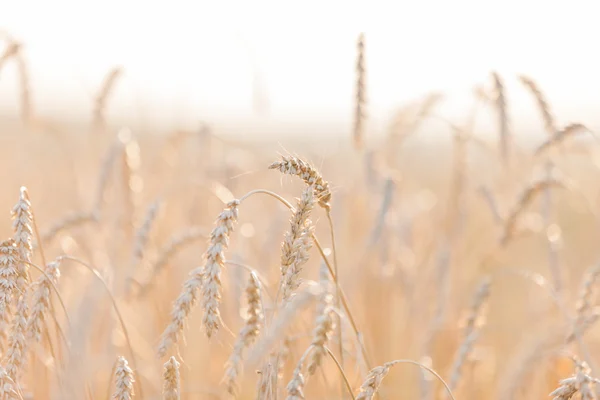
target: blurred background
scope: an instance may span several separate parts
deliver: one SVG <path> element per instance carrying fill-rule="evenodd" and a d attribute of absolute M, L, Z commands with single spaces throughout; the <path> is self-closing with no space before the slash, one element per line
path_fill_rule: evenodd
<path fill-rule="evenodd" d="M 55 118 L 87 118 L 91 102 L 107 72 L 120 65 L 124 72 L 114 89 L 107 112 L 111 121 L 131 125 L 194 128 L 200 118 L 223 126 L 222 134 L 237 134 L 249 139 L 264 135 L 310 134 L 347 135 L 351 128 L 354 81 L 355 40 L 359 32 L 366 32 L 370 135 L 381 134 L 395 108 L 433 91 L 441 91 L 452 100 L 440 105 L 439 113 L 456 116 L 466 112 L 474 85 L 486 81 L 492 68 L 504 76 L 516 125 L 535 121 L 535 111 L 523 90 L 515 90 L 517 73 L 532 76 L 545 91 L 557 114 L 566 121 L 585 120 L 592 130 L 596 126 L 594 104 L 600 90 L 600 61 L 593 51 L 600 29 L 594 19 L 598 9 L 594 1 L 547 2 L 539 0 L 493 2 L 472 0 L 443 1 L 429 0 L 407 3 L 380 1 L 308 1 L 296 6 L 274 1 L 190 1 L 156 2 L 107 0 L 102 2 L 67 0 L 42 2 L 28 0 L 3 4 L 0 26 L 24 45 L 23 52 L 29 67 L 35 112 Z M 14 66 L 7 64 L 1 72 L 0 101 L 2 115 L 16 113 L 18 86 Z"/>

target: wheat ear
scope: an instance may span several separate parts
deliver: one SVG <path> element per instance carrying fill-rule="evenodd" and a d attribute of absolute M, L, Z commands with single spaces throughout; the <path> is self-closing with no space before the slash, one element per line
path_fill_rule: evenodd
<path fill-rule="evenodd" d="M 50 307 L 50 295 L 53 285 L 57 285 L 60 275 L 59 262 L 55 261 L 49 263 L 46 267 L 44 272 L 33 285 L 32 304 L 31 312 L 27 322 L 26 333 L 27 331 L 27 337 L 37 342 L 40 341 L 45 315 L 48 311 Z"/>
<path fill-rule="evenodd" d="M 263 308 L 261 302 L 261 295 L 259 281 L 253 271 L 250 275 L 246 290 L 246 294 L 248 305 L 247 317 L 244 326 L 241 330 L 235 343 L 233 351 L 228 360 L 224 379 L 226 387 L 229 393 L 233 395 L 237 394 L 237 383 L 238 377 L 241 373 L 244 350 L 249 347 L 255 342 L 259 335 L 263 324 Z"/>
<path fill-rule="evenodd" d="M 113 394 L 112 399 L 117 400 L 131 400 L 134 395 L 134 376 L 133 372 L 129 366 L 127 361 L 124 357 L 120 356 L 117 361 L 117 367 L 116 365 L 114 380 L 115 378 L 115 390 Z"/>
<path fill-rule="evenodd" d="M 285 233 L 282 245 L 281 267 L 282 279 L 283 297 L 285 301 L 289 300 L 293 292 L 298 288 L 300 283 L 298 277 L 302 267 L 309 260 L 309 251 L 312 245 L 311 235 L 313 231 L 312 223 L 309 218 L 314 206 L 314 191 L 312 186 L 308 186 L 303 192 L 301 198 L 298 200 L 297 207 L 290 220 L 290 230 Z"/>
<path fill-rule="evenodd" d="M 333 334 L 335 323 L 333 316 L 334 312 L 334 305 L 331 284 L 329 277 L 329 273 L 326 266 L 323 263 L 319 271 L 320 279 L 320 283 L 323 288 L 323 292 L 317 304 L 317 308 L 315 324 L 312 343 L 313 349 L 308 366 L 308 371 L 309 375 L 313 375 L 320 366 L 322 362 L 323 357 L 327 355 L 327 351 L 325 347 Z"/>
<path fill-rule="evenodd" d="M 3 345 L 6 338 L 6 334 L 11 317 L 10 312 L 10 306 L 13 300 L 13 294 L 17 291 L 18 271 L 18 260 L 19 256 L 14 239 L 11 238 L 0 243 L 0 323 L 1 325 L 0 334 L 2 338 L 0 345 Z"/>
<path fill-rule="evenodd" d="M 325 209 L 330 209 L 331 194 L 328 182 L 324 180 L 320 173 L 310 164 L 298 158 L 291 156 L 282 156 L 281 160 L 273 163 L 269 165 L 269 169 L 276 169 L 285 174 L 298 176 L 308 185 L 314 187 L 315 194 L 318 201 L 319 205 Z"/>
<path fill-rule="evenodd" d="M 180 364 L 173 355 L 164 365 L 163 380 L 163 400 L 180 400 L 180 377 L 179 368 Z"/>
<path fill-rule="evenodd" d="M 549 395 L 555 400 L 570 400 L 575 394 L 579 392 L 582 400 L 597 400 L 595 386 L 599 381 L 599 380 L 590 376 L 591 370 L 587 364 L 574 358 L 575 366 L 575 374 L 571 377 L 564 379 L 560 381 L 560 386 Z"/>
<path fill-rule="evenodd" d="M 197 300 L 198 293 L 202 287 L 204 313 L 203 322 L 209 337 L 218 329 L 219 319 L 220 287 L 221 287 L 220 274 L 225 262 L 224 251 L 228 246 L 230 233 L 234 230 L 234 224 L 237 220 L 239 200 L 235 200 L 227 204 L 226 208 L 219 216 L 210 237 L 210 244 L 205 254 L 206 262 L 204 267 L 199 267 L 192 271 L 184 284 L 181 292 L 174 304 L 171 314 L 171 321 L 162 335 L 158 351 L 159 356 L 164 356 L 170 347 L 178 342 L 178 337 L 183 330 L 185 321 Z"/>

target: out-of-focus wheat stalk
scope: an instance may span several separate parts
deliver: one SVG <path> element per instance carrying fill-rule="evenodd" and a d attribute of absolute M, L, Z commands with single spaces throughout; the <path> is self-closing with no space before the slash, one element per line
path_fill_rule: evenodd
<path fill-rule="evenodd" d="M 507 217 L 505 218 L 502 237 L 501 237 L 500 241 L 502 245 L 506 245 L 517 233 L 517 226 L 519 218 L 537 195 L 544 192 L 547 189 L 555 187 L 564 187 L 563 183 L 554 179 L 548 179 L 535 182 L 526 187 L 515 204 Z"/>
<path fill-rule="evenodd" d="M 122 75 L 124 70 L 120 65 L 110 70 L 105 77 L 100 89 L 95 99 L 93 115 L 93 125 L 97 128 L 105 128 L 106 124 L 106 108 L 110 95 L 113 91 L 117 81 Z"/>
<path fill-rule="evenodd" d="M 364 125 L 366 117 L 366 80 L 365 57 L 365 36 L 363 32 L 358 36 L 357 45 L 356 78 L 355 100 L 354 121 L 353 136 L 355 149 L 361 149 L 364 145 Z"/>
<path fill-rule="evenodd" d="M 455 356 L 450 375 L 449 387 L 452 391 L 456 388 L 462 375 L 462 369 L 472 351 L 473 347 L 479 336 L 481 327 L 485 319 L 485 313 L 484 308 L 490 293 L 491 279 L 485 278 L 477 290 L 467 319 L 464 331 L 463 341 Z"/>
<path fill-rule="evenodd" d="M 494 103 L 498 116 L 500 136 L 500 151 L 501 159 L 506 168 L 509 164 L 511 143 L 512 139 L 509 130 L 509 122 L 504 84 L 500 75 L 496 72 L 492 72 L 492 77 L 494 85 L 495 95 Z"/>

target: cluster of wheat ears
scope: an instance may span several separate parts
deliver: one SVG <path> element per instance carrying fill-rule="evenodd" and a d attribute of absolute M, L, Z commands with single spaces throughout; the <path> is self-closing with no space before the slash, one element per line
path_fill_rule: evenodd
<path fill-rule="evenodd" d="M 589 130 L 581 123 L 559 127 L 538 85 L 530 78 L 518 77 L 536 101 L 549 137 L 529 156 L 517 148 L 511 128 L 502 77 L 493 72 L 491 88 L 477 89 L 474 111 L 464 127 L 443 120 L 453 133 L 453 164 L 445 197 L 442 189 L 426 190 L 406 177 L 412 172 L 397 162 L 399 148 L 426 118 L 436 119 L 433 111 L 441 96 L 432 95 L 397 112 L 382 148 L 367 153 L 365 41 L 362 34 L 358 42 L 356 98 L 353 135 L 353 160 L 337 159 L 330 171 L 341 179 L 352 177 L 346 188 L 338 188 L 307 159 L 287 154 L 261 168 L 274 178 L 262 177 L 259 183 L 277 181 L 276 172 L 293 180 L 295 203 L 286 199 L 287 190 L 255 189 L 228 178 L 248 166 L 239 160 L 251 154 L 261 163 L 260 151 L 223 142 L 211 134 L 191 137 L 184 132 L 169 136 L 166 144 L 140 145 L 128 131 L 121 131 L 102 162 L 91 206 L 48 222 L 51 199 L 66 199 L 40 183 L 27 185 L 42 196 L 31 198 L 27 188 L 21 187 L 12 212 L 12 236 L 0 243 L 0 399 L 135 399 L 249 398 L 264 399 L 371 399 L 376 397 L 438 399 L 483 398 L 534 398 L 549 386 L 553 399 L 597 399 L 595 354 L 587 340 L 600 314 L 594 303 L 600 267 L 589 268 L 573 301 L 561 254 L 565 240 L 559 219 L 574 197 L 585 215 L 597 217 L 588 191 L 568 174 L 569 138 Z M 474 188 L 468 178 L 475 180 L 467 156 L 470 143 L 499 158 L 499 180 L 494 182 L 495 168 L 479 174 L 488 180 Z M 499 150 L 475 137 L 475 116 L 480 105 L 498 116 Z M 121 70 L 116 68 L 109 74 L 96 100 L 93 124 L 108 133 L 105 122 L 106 100 Z M 543 176 L 521 187 L 515 201 L 501 207 L 521 176 L 542 164 Z M 10 41 L 0 65 L 17 56 L 23 80 L 27 81 L 18 43 Z M 525 259 L 543 260 L 541 270 L 509 268 L 505 265 Z M 92 191 L 77 176 L 78 168 L 55 167 L 58 174 L 69 175 L 85 193 Z M 23 91 L 24 122 L 33 121 L 27 83 Z M 221 209 L 211 231 L 203 223 L 217 203 Z M 142 168 L 140 150 L 149 148 L 157 155 Z M 399 365 L 411 366 L 395 379 L 383 380 Z M 68 151 L 72 164 L 88 166 L 88 152 L 78 160 Z M 143 193 L 154 192 L 152 199 L 140 214 Z M 202 259 L 197 251 L 199 239 L 208 238 Z M 503 309 L 490 313 L 494 292 Z M 463 291 L 473 294 L 470 306 L 463 307 Z M 531 211 L 540 197 L 544 204 L 539 214 Z M 523 296 L 514 280 L 529 285 Z M 44 174 L 29 164 L 29 173 Z M 180 234 L 171 234 L 175 226 L 183 227 Z M 513 338 L 524 344 L 517 352 Z M 556 189 L 571 197 L 559 199 Z M 4 192 L 14 193 L 6 182 Z M 227 253 L 239 246 L 233 258 Z M 281 240 L 281 224 L 287 224 Z M 288 214 L 288 223 L 278 217 Z"/>

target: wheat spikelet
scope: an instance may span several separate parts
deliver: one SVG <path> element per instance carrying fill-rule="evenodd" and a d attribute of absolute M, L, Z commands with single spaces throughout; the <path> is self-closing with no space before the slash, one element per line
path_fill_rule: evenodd
<path fill-rule="evenodd" d="M 260 286 L 256 276 L 252 271 L 246 289 L 246 294 L 248 305 L 247 317 L 244 326 L 241 330 L 235 343 L 233 351 L 228 360 L 224 379 L 227 390 L 230 394 L 235 395 L 237 391 L 237 379 L 241 372 L 244 350 L 252 345 L 256 340 L 260 333 L 261 328 L 263 324 L 263 312 L 261 302 Z"/>
<path fill-rule="evenodd" d="M 331 199 L 331 193 L 329 187 L 329 183 L 323 179 L 319 172 L 312 166 L 308 163 L 298 158 L 291 156 L 282 156 L 281 161 L 274 162 L 269 167 L 269 169 L 276 169 L 285 174 L 298 176 L 308 185 L 314 187 L 315 194 L 318 201 L 319 205 L 327 210 L 330 209 L 329 203 Z"/>
<path fill-rule="evenodd" d="M 545 128 L 549 136 L 552 137 L 556 134 L 557 128 L 554 117 L 551 111 L 549 104 L 546 99 L 544 95 L 538 85 L 530 78 L 520 74 L 519 79 L 526 88 L 531 92 L 535 98 L 539 109 L 542 115 L 544 122 Z"/>
<path fill-rule="evenodd" d="M 180 377 L 179 368 L 180 364 L 173 355 L 164 365 L 163 380 L 163 400 L 180 400 Z"/>
<path fill-rule="evenodd" d="M 366 81 L 365 58 L 365 40 L 364 33 L 361 33 L 358 38 L 357 45 L 357 52 L 356 71 L 357 77 L 356 82 L 355 101 L 354 124 L 353 135 L 355 148 L 360 150 L 364 145 L 364 125 L 366 114 Z"/>
<path fill-rule="evenodd" d="M 491 281 L 489 278 L 485 278 L 476 291 L 470 311 L 466 323 L 463 341 L 456 355 L 451 369 L 449 385 L 451 391 L 455 389 L 462 375 L 462 366 L 466 363 L 474 344 L 477 340 L 479 336 L 481 326 L 485 317 L 484 312 L 484 307 L 489 296 Z"/>
<path fill-rule="evenodd" d="M 27 262 L 31 262 L 33 250 L 32 244 L 33 230 L 32 232 L 33 218 L 31 209 L 31 205 L 26 187 L 21 187 L 19 200 L 12 210 L 14 236 L 15 244 L 18 250 L 19 258 L 24 261 L 18 264 L 19 279 L 17 283 L 19 291 L 23 291 L 27 284 L 28 278 L 27 272 L 29 267 Z"/>
<path fill-rule="evenodd" d="M 228 204 L 226 209 L 217 218 L 216 225 L 211 233 L 210 244 L 205 254 L 206 263 L 203 267 L 199 267 L 192 271 L 189 277 L 183 285 L 183 289 L 174 304 L 171 314 L 171 321 L 162 335 L 158 351 L 159 356 L 164 356 L 169 348 L 178 341 L 178 337 L 191 310 L 197 301 L 198 292 L 202 287 L 204 313 L 203 322 L 209 338 L 218 327 L 219 322 L 220 282 L 220 273 L 225 261 L 224 250 L 228 247 L 230 234 L 233 230 L 238 214 L 239 200 L 234 200 Z"/>
<path fill-rule="evenodd" d="M 14 380 L 7 374 L 4 368 L 0 367 L 0 400 L 23 400 L 23 396 L 15 389 L 18 389 L 16 384 Z"/>
<path fill-rule="evenodd" d="M 5 367 L 6 372 L 11 379 L 17 382 L 26 361 L 26 355 L 27 343 L 26 339 L 27 319 L 28 306 L 27 301 L 28 289 L 25 288 L 18 300 L 8 342 L 8 348 L 5 354 L 3 363 Z"/>
<path fill-rule="evenodd" d="M 13 297 L 13 293 L 17 290 L 18 272 L 18 260 L 19 256 L 14 239 L 11 238 L 0 243 L 0 331 L 0 346 L 3 346 L 7 337 L 6 335 L 11 316 L 10 313 L 10 307 Z"/>
<path fill-rule="evenodd" d="M 308 368 L 309 375 L 313 375 L 321 364 L 323 357 L 328 354 L 325 346 L 333 333 L 335 323 L 333 316 L 334 313 L 333 308 L 334 304 L 329 277 L 329 272 L 323 263 L 320 269 L 320 283 L 324 290 L 317 305 L 317 311 L 312 343 L 313 349 L 309 363 Z"/>
<path fill-rule="evenodd" d="M 182 331 L 183 331 L 185 322 L 189 314 L 196 303 L 199 290 L 202 286 L 202 283 L 204 271 L 203 267 L 199 267 L 190 272 L 189 277 L 184 283 L 180 294 L 174 303 L 171 313 L 171 321 L 163 333 L 158 348 L 158 356 L 163 357 L 172 345 L 176 344 Z"/>
<path fill-rule="evenodd" d="M 127 361 L 124 357 L 120 356 L 118 359 L 117 364 L 115 371 L 115 390 L 112 396 L 112 399 L 119 400 L 131 400 L 134 395 L 134 376 L 133 372 L 129 366 Z"/>
<path fill-rule="evenodd" d="M 207 336 L 210 338 L 215 331 L 218 330 L 220 323 L 220 314 L 219 307 L 221 296 L 220 292 L 221 286 L 220 276 L 225 262 L 224 250 L 229 246 L 229 235 L 234 230 L 234 225 L 238 218 L 238 207 L 240 203 L 237 199 L 227 203 L 227 207 L 220 215 L 217 221 L 217 225 L 211 234 L 211 242 L 209 247 L 206 252 L 206 264 L 204 268 L 203 286 L 202 289 L 203 298 L 202 302 L 204 311 L 203 318 L 203 324 L 205 328 Z"/>
<path fill-rule="evenodd" d="M 27 323 L 26 332 L 27 338 L 39 342 L 41 338 L 42 328 L 46 314 L 49 310 L 50 306 L 50 293 L 53 285 L 57 285 L 60 275 L 60 269 L 59 271 L 60 262 L 56 261 L 47 265 L 44 272 L 32 286 L 33 290 L 32 299 L 32 309 Z"/>
<path fill-rule="evenodd" d="M 504 85 L 500 76 L 497 72 L 492 72 L 492 78 L 494 83 L 495 95 L 494 103 L 498 114 L 500 135 L 500 150 L 501 158 L 505 166 L 507 166 L 509 161 L 511 140 L 509 129 L 509 125 L 507 108 Z"/>
<path fill-rule="evenodd" d="M 282 248 L 281 265 L 283 296 L 284 300 L 289 300 L 293 293 L 299 286 L 299 281 L 298 276 L 301 271 L 301 267 L 309 260 L 309 251 L 312 245 L 311 234 L 313 230 L 312 223 L 309 218 L 311 212 L 314 207 L 314 191 L 312 186 L 308 186 L 303 192 L 301 197 L 298 201 L 296 209 L 290 220 L 290 231 L 285 233 Z"/>

